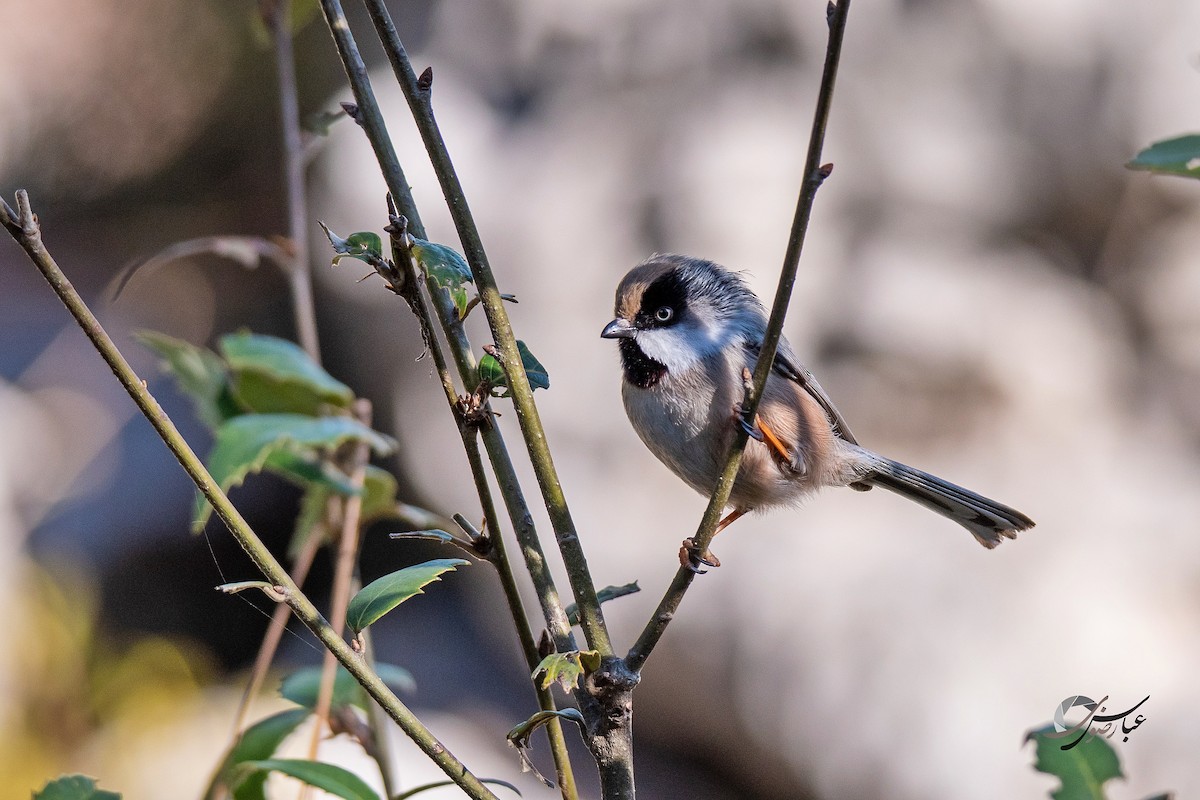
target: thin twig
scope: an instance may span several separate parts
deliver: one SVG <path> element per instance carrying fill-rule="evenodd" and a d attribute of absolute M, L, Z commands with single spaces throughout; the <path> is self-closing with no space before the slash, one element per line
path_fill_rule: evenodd
<path fill-rule="evenodd" d="M 351 485 L 357 492 L 339 500 L 342 510 L 334 579 L 331 595 L 330 624 L 337 635 L 342 636 L 359 553 L 360 537 L 360 523 L 363 497 L 362 492 L 370 456 L 370 448 L 364 441 L 354 445 L 346 461 Z M 328 722 L 336 674 L 336 662 L 331 653 L 327 653 L 324 659 L 316 704 L 314 710 L 316 720 L 309 746 L 308 760 L 316 760 L 320 739 Z M 371 405 L 368 400 L 358 399 L 352 413 L 358 421 L 370 427 L 371 421 Z"/>
<path fill-rule="evenodd" d="M 43 245 L 38 224 L 25 190 L 17 192 L 18 208 L 14 215 L 3 209 L 3 225 L 24 249 L 165 443 L 265 578 L 280 589 L 295 614 L 317 637 L 430 759 L 472 798 L 495 798 L 494 794 L 438 740 L 332 628 L 244 520 L 121 353 Z"/>
<path fill-rule="evenodd" d="M 276 59 L 283 144 L 283 163 L 288 215 L 288 230 L 293 266 L 288 272 L 298 342 L 315 362 L 320 363 L 320 357 L 312 283 L 308 228 L 309 222 L 305 178 L 307 162 L 301 126 L 291 24 L 291 0 L 276 0 L 269 21 Z"/>
<path fill-rule="evenodd" d="M 397 158 L 372 89 L 365 66 L 338 0 L 320 0 L 323 10 L 357 104 L 354 109 L 354 120 L 362 127 L 375 154 L 390 194 L 413 234 L 425 238 L 425 232 L 407 180 Z M 535 527 L 514 468 L 498 428 L 490 421 L 483 431 L 483 438 L 504 500 L 546 618 L 548 628 L 561 652 L 575 648 L 573 636 L 538 539 Z M 440 293 L 430 279 L 427 284 L 459 371 L 464 380 L 475 372 L 474 358 L 456 311 L 451 315 L 437 299 Z"/>
<path fill-rule="evenodd" d="M 289 245 L 286 251 L 275 243 L 252 239 L 244 243 L 234 238 L 233 243 L 243 246 L 254 245 L 260 258 L 271 257 L 287 274 L 298 341 L 314 362 L 320 363 L 319 339 L 313 299 L 310 255 L 306 227 L 308 216 L 305 180 L 307 161 L 302 138 L 291 26 L 291 0 L 260 0 L 259 7 L 264 23 L 271 33 L 276 61 L 279 96 L 285 196 L 288 218 Z M 235 718 L 235 732 L 241 731 L 250 704 L 264 681 L 280 642 L 288 619 L 287 608 L 282 606 L 275 610 L 252 669 L 250 681 L 244 693 Z M 295 560 L 291 574 L 298 586 L 303 584 L 316 552 L 322 543 L 320 537 L 313 537 L 307 542 Z M 213 237 L 214 248 L 222 244 L 228 252 L 238 253 L 229 247 L 229 237 Z M 178 257 L 171 247 L 160 256 Z"/>
<path fill-rule="evenodd" d="M 383 0 L 364 0 L 425 145 L 453 219 L 493 336 L 508 375 L 508 386 L 533 468 L 553 527 L 580 614 L 581 626 L 589 646 L 604 656 L 612 656 L 613 650 L 591 575 L 557 474 L 504 304 L 463 191 L 434 117 L 430 100 L 432 73 L 428 69 L 418 80 Z"/>
<path fill-rule="evenodd" d="M 242 733 L 251 703 L 261 689 L 290 617 L 290 608 L 286 605 L 278 605 L 273 612 L 251 672 L 251 677 L 240 701 L 235 717 L 233 729 L 235 739 Z M 322 544 L 320 536 L 310 536 L 296 557 L 291 569 L 291 576 L 297 585 L 302 586 L 308 574 L 317 551 Z"/>
<path fill-rule="evenodd" d="M 746 419 L 753 419 L 775 357 L 797 272 L 800 257 L 817 190 L 829 173 L 831 165 L 821 166 L 821 156 L 850 0 L 841 0 L 828 6 L 829 39 L 810 138 L 803 180 L 785 254 L 784 262 L 760 354 L 753 373 L 753 384 L 742 405 Z M 639 672 L 668 625 L 695 576 L 691 570 L 681 567 L 648 623 L 626 657 L 626 663 L 632 671 Z M 735 426 L 735 436 L 723 470 L 693 541 L 699 552 L 705 552 L 713 537 L 722 512 L 728 501 L 748 437 L 740 426 Z"/>
<path fill-rule="evenodd" d="M 405 231 L 398 227 L 400 220 L 394 217 L 388 228 L 391 237 L 393 262 L 399 267 L 399 285 L 393 283 L 392 289 L 406 300 L 421 326 L 423 339 L 432 357 L 449 406 L 456 419 L 491 540 L 491 550 L 487 558 L 496 567 L 530 670 L 541 661 L 507 551 L 488 478 L 479 452 L 477 439 L 478 427 L 465 423 L 457 409 L 458 397 L 442 345 L 437 336 L 436 327 L 429 303 L 419 289 L 417 271 L 410 254 L 404 244 Z M 559 787 L 564 800 L 577 800 L 578 794 L 562 727 L 556 717 L 545 726 L 556 768 Z M 455 311 L 450 302 L 443 302 L 440 309 L 440 317 L 447 327 L 442 328 L 449 340 L 450 325 L 461 334 L 452 344 L 464 381 L 474 372 L 469 344 L 462 329 L 461 318 L 454 317 Z M 535 684 L 540 709 L 555 710 L 556 706 L 551 691 Z M 432 298 L 440 297 L 440 290 L 431 282 L 427 287 Z M 487 427 L 498 435 L 498 430 L 492 424 Z M 511 483 L 519 489 L 514 476 Z"/>

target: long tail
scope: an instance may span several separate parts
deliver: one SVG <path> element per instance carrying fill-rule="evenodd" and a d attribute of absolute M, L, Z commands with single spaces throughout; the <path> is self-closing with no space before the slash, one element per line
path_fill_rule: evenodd
<path fill-rule="evenodd" d="M 980 544 L 989 549 L 996 547 L 1005 538 L 1016 539 L 1016 532 L 1032 528 L 1035 524 L 1029 517 L 1014 509 L 930 474 L 880 456 L 881 462 L 866 477 L 864 482 L 882 487 L 916 502 L 958 523 L 968 530 Z"/>

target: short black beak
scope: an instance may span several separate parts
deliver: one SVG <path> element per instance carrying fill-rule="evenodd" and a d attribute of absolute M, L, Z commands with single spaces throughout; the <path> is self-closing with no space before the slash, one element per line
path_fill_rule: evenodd
<path fill-rule="evenodd" d="M 601 338 L 612 339 L 633 338 L 637 332 L 629 321 L 623 318 L 616 318 L 605 326 L 601 333 Z"/>

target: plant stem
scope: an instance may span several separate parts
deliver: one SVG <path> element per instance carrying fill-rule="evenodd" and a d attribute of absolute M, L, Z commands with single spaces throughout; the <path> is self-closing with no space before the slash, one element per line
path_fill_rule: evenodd
<path fill-rule="evenodd" d="M 774 360 L 795 280 L 816 192 L 832 167 L 821 167 L 821 155 L 834 87 L 850 0 L 840 0 L 828 6 L 829 39 L 809 143 L 803 180 L 788 240 L 783 266 L 759 357 L 755 366 L 752 383 L 741 408 L 747 419 L 753 419 Z M 695 576 L 690 570 L 681 567 L 648 623 L 626 657 L 628 667 L 638 673 L 663 634 Z M 748 438 L 744 430 L 737 425 L 733 442 L 722 472 L 693 541 L 700 552 L 704 552 L 713 538 L 716 526 L 728 501 Z"/>
<path fill-rule="evenodd" d="M 472 798 L 495 798 L 494 794 L 455 757 L 437 739 L 331 627 L 240 515 L 126 360 L 44 246 L 39 227 L 25 190 L 17 192 L 18 209 L 14 212 L 6 203 L 0 203 L 0 220 L 38 268 L 130 395 L 224 523 L 267 580 L 276 586 L 296 615 L 334 655 L 419 747 L 458 785 Z"/>
<path fill-rule="evenodd" d="M 355 120 L 363 129 L 375 154 L 390 194 L 414 235 L 425 237 L 424 228 L 410 188 L 390 140 L 363 62 L 338 0 L 321 0 L 322 8 L 340 56 L 357 105 Z M 514 468 L 498 428 L 493 422 L 483 430 L 484 443 L 497 475 L 498 483 L 546 617 L 548 627 L 560 651 L 575 649 L 573 635 L 551 576 Z M 469 381 L 475 370 L 474 357 L 457 316 L 446 309 L 446 303 L 438 302 L 439 291 L 432 281 L 426 282 L 464 383 Z"/>
<path fill-rule="evenodd" d="M 478 447 L 476 426 L 466 424 L 457 409 L 458 397 L 445 355 L 437 335 L 429 303 L 419 287 L 417 271 L 399 233 L 394 231 L 391 236 L 393 261 L 401 270 L 400 280 L 392 285 L 393 290 L 408 302 L 421 327 L 423 338 L 432 357 L 451 412 L 455 416 L 493 547 L 488 557 L 497 570 L 530 671 L 540 662 L 536 643 L 523 603 L 507 551 L 488 478 Z M 564 800 L 577 800 L 578 794 L 562 727 L 556 717 L 545 725 L 558 779 L 558 784 Z M 453 306 L 448 301 L 441 303 L 439 316 L 449 341 L 451 329 L 456 332 L 452 346 L 463 380 L 475 372 L 471 351 Z M 535 684 L 540 710 L 552 710 L 556 708 L 551 691 Z M 431 281 L 426 286 L 434 303 L 444 293 Z"/>
<path fill-rule="evenodd" d="M 553 527 L 580 614 L 580 624 L 589 645 L 603 656 L 613 655 L 613 650 L 591 576 L 552 458 L 502 298 L 464 194 L 433 114 L 430 99 L 431 71 L 418 80 L 383 0 L 364 0 L 421 135 L 434 168 L 471 268 L 477 290 L 508 378 L 508 386 L 533 468 Z"/>
<path fill-rule="evenodd" d="M 270 622 L 259 649 L 251 674 L 251 678 L 244 692 L 235 715 L 234 730 L 235 739 L 242 734 L 250 704 L 261 688 L 290 617 L 290 609 L 285 605 L 278 605 L 272 614 Z M 292 565 L 291 574 L 294 582 L 299 586 L 304 583 L 316 554 L 321 545 L 320 537 L 313 536 L 306 542 Z"/>
<path fill-rule="evenodd" d="M 351 453 L 345 458 L 351 485 L 358 492 L 336 502 L 341 506 L 340 527 L 335 564 L 335 573 L 331 596 L 330 623 L 339 638 L 344 630 L 346 613 L 353 587 L 360 542 L 360 524 L 362 504 L 362 491 L 370 455 L 369 446 L 363 441 L 350 446 Z M 327 652 L 324 659 L 314 714 L 316 718 L 309 749 L 309 760 L 316 760 L 320 739 L 328 722 L 332 701 L 336 670 L 336 661 L 331 653 Z M 371 405 L 369 400 L 357 399 L 354 404 L 353 417 L 370 428 L 371 422 Z"/>
<path fill-rule="evenodd" d="M 288 232 L 291 254 L 288 276 L 298 341 L 313 360 L 320 364 L 320 357 L 310 263 L 310 252 L 307 226 L 309 222 L 305 182 L 306 162 L 301 129 L 290 10 L 291 0 L 276 0 L 266 20 L 271 32 L 276 60 L 279 89 L 280 115 L 282 128 L 283 160 L 288 218 Z"/>

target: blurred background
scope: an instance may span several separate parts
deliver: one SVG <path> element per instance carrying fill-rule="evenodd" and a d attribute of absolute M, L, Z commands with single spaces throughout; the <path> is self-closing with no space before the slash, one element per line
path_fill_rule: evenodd
<path fill-rule="evenodd" d="M 695 584 L 636 691 L 637 771 L 644 796 L 671 798 L 1043 798 L 1054 781 L 1033 771 L 1023 732 L 1048 721 L 1061 699 L 1080 693 L 1125 709 L 1149 694 L 1143 726 L 1117 747 L 1128 778 L 1113 797 L 1197 793 L 1200 637 L 1200 183 L 1128 172 L 1121 165 L 1150 141 L 1200 129 L 1200 5 L 1182 0 L 1127 4 L 1050 0 L 858 0 L 851 14 L 825 153 L 836 169 L 818 197 L 786 332 L 867 445 L 1021 508 L 1039 527 L 989 553 L 952 524 L 886 493 L 826 492 L 803 508 L 742 520 L 718 542 L 723 566 Z M 705 504 L 643 449 L 622 414 L 616 351 L 597 334 L 611 316 L 612 289 L 628 268 L 657 250 L 701 255 L 743 271 L 762 295 L 773 291 L 796 198 L 826 34 L 821 0 L 554 3 L 547 0 L 405 0 L 391 9 L 417 68 L 435 67 L 434 103 L 503 290 L 518 294 L 512 321 L 551 373 L 552 389 L 537 396 L 597 586 L 639 580 L 643 592 L 605 606 L 618 649 L 631 644 L 675 570 L 678 541 L 693 531 Z M 189 535 L 190 484 L 17 246 L 0 244 L 0 580 L 9 640 L 0 659 L 0 795 L 20 798 L 60 771 L 85 772 L 131 799 L 198 794 L 228 741 L 233 710 L 267 620 L 262 606 L 216 594 L 214 584 L 256 577 L 224 529 Z M 203 345 L 236 328 L 294 337 L 285 282 L 278 272 L 200 256 L 139 273 L 114 303 L 110 285 L 126 264 L 198 235 L 286 233 L 275 70 L 249 0 L 4 0 L 0 39 L 0 189 L 29 188 L 49 248 L 201 453 L 208 434 L 131 334 L 148 327 Z M 406 308 L 346 263 L 332 271 L 315 218 L 342 232 L 384 227 L 383 186 L 362 132 L 341 122 L 318 148 L 309 175 L 318 322 L 326 369 L 375 402 L 377 425 L 402 441 L 394 468 L 408 500 L 440 511 L 479 516 L 460 446 Z M 413 671 L 419 690 L 406 698 L 450 747 L 483 774 L 524 781 L 502 737 L 535 703 L 495 578 L 482 566 L 452 575 L 377 627 L 380 655 Z M 435 182 L 361 7 L 347 8 L 432 239 L 457 245 Z M 327 31 L 319 20 L 296 35 L 302 113 L 334 108 L 350 97 Z M 283 550 L 298 496 L 282 482 L 259 478 L 233 495 L 263 538 Z M 364 579 L 443 552 L 388 541 L 384 524 L 366 539 Z M 284 639 L 280 670 L 320 659 L 302 628 Z M 406 783 L 437 774 L 407 743 L 396 741 Z M 308 586 L 317 600 L 328 594 L 330 563 L 320 556 Z M 526 780 L 526 798 L 557 796 Z M 264 695 L 256 717 L 278 706 Z"/>

